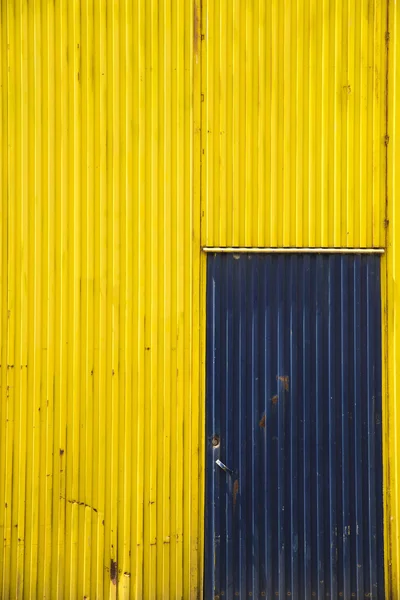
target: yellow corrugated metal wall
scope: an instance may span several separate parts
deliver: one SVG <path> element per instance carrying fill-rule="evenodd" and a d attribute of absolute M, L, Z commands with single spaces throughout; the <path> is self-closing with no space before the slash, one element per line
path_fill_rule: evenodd
<path fill-rule="evenodd" d="M 385 571 L 388 598 L 400 598 L 400 503 L 399 420 L 396 407 L 397 379 L 400 361 L 397 339 L 400 335 L 400 322 L 396 305 L 400 300 L 396 282 L 400 277 L 400 257 L 396 242 L 400 235 L 397 215 L 399 162 L 396 158 L 396 142 L 400 137 L 398 126 L 400 71 L 400 47 L 397 30 L 400 22 L 399 0 L 245 0 L 203 0 L 202 93 L 202 218 L 201 239 L 203 247 L 286 247 L 387 248 L 382 265 L 383 320 L 384 426 Z"/>
<path fill-rule="evenodd" d="M 198 598 L 201 574 L 202 540 L 199 530 L 202 520 L 199 439 L 199 324 L 200 222 L 199 194 L 194 189 L 196 139 L 194 98 L 200 98 L 194 76 L 198 63 L 198 7 L 188 0 L 54 0 L 0 0 L 0 137 L 1 375 L 0 442 L 0 598 L 115 598 L 126 598 Z"/>
<path fill-rule="evenodd" d="M 203 129 L 204 168 L 202 178 L 202 245 L 207 246 L 246 246 L 381 247 L 385 241 L 385 120 L 386 58 L 385 41 L 387 0 L 203 0 L 205 43 L 203 47 L 202 73 L 204 98 Z"/>
<path fill-rule="evenodd" d="M 385 362 L 388 395 L 385 403 L 386 531 L 386 556 L 391 598 L 400 597 L 400 471 L 396 405 L 399 319 L 396 308 L 400 272 L 396 152 L 400 47 L 397 42 L 400 19 L 399 0 L 214 0 L 197 0 L 0 0 L 0 527 L 0 598 L 66 597 L 196 598 L 201 594 L 203 539 L 203 487 L 204 279 L 205 261 L 199 246 L 299 246 L 387 247 L 386 315 Z M 390 40 L 385 42 L 388 5 Z"/>
<path fill-rule="evenodd" d="M 400 414 L 398 404 L 400 388 L 398 383 L 400 379 L 400 216 L 400 168 L 399 155 L 400 133 L 400 3 L 396 0 L 389 0 L 389 17 L 388 30 L 390 34 L 388 45 L 389 49 L 388 72 L 388 142 L 387 215 L 389 225 L 387 229 L 387 250 L 386 254 L 387 276 L 386 296 L 387 315 L 385 315 L 386 327 L 387 354 L 385 358 L 388 376 L 387 381 L 387 392 L 386 429 L 387 433 L 386 458 L 388 487 L 387 502 L 386 544 L 388 552 L 390 588 L 388 592 L 390 598 L 400 598 Z"/>

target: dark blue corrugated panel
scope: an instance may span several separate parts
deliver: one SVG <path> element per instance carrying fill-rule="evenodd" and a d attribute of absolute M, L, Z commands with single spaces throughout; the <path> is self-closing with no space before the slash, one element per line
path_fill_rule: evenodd
<path fill-rule="evenodd" d="M 384 598 L 382 469 L 380 261 L 376 255 L 243 255 L 217 255 L 208 257 L 207 294 L 207 347 L 206 428 L 207 442 L 206 503 L 205 598 L 270 598 L 317 599 Z M 215 463 L 218 458 L 233 472 L 227 472 Z"/>

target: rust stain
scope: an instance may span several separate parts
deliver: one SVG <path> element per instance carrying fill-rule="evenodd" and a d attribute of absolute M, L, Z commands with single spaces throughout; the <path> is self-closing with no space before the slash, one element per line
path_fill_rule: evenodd
<path fill-rule="evenodd" d="M 197 0 L 194 0 L 193 7 L 193 39 L 194 55 L 198 54 L 198 47 L 200 35 L 200 19 L 199 8 L 197 2 Z"/>
<path fill-rule="evenodd" d="M 275 405 L 278 403 L 278 395 L 274 395 L 271 400 L 272 404 Z"/>
<path fill-rule="evenodd" d="M 233 506 L 235 510 L 236 504 L 237 496 L 239 489 L 239 481 L 237 478 L 234 482 L 233 487 Z"/>
<path fill-rule="evenodd" d="M 267 427 L 266 426 L 266 415 L 264 414 L 259 422 L 259 426 L 263 428 Z"/>
<path fill-rule="evenodd" d="M 277 379 L 278 381 L 282 382 L 284 387 L 285 391 L 289 391 L 289 376 L 287 375 L 279 376 L 278 374 Z"/>
<path fill-rule="evenodd" d="M 110 578 L 113 584 L 116 585 L 117 583 L 117 577 L 118 571 L 117 566 L 117 562 L 111 559 L 110 564 Z"/>

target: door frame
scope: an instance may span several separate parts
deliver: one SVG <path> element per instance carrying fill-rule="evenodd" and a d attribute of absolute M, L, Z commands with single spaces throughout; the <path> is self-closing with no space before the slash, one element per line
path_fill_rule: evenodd
<path fill-rule="evenodd" d="M 393 289 L 394 270 L 392 253 L 383 248 L 317 248 L 239 247 L 235 248 L 223 247 L 209 247 L 203 246 L 200 258 L 200 396 L 200 425 L 201 437 L 200 450 L 202 458 L 203 471 L 200 475 L 200 496 L 203 500 L 200 506 L 201 531 L 203 535 L 199 541 L 199 566 L 201 574 L 200 598 L 204 598 L 205 563 L 204 559 L 205 543 L 205 516 L 206 494 L 205 483 L 206 463 L 206 357 L 207 295 L 207 255 L 214 253 L 242 254 L 246 253 L 267 254 L 297 253 L 304 254 L 379 254 L 381 262 L 380 274 L 381 278 L 381 318 L 382 394 L 382 450 L 383 472 L 383 498 L 384 572 L 386 593 L 390 598 L 393 591 L 393 578 L 397 570 L 397 564 L 392 572 L 393 553 L 392 546 L 397 530 L 393 528 L 392 508 L 398 509 L 392 506 L 390 489 L 395 483 L 394 469 L 391 470 L 392 457 L 396 457 L 398 446 L 395 436 L 395 420 L 390 417 L 394 412 L 394 388 L 396 375 L 394 360 L 395 332 L 389 325 L 394 307 L 395 290 Z M 398 499 L 395 495 L 394 502 Z"/>

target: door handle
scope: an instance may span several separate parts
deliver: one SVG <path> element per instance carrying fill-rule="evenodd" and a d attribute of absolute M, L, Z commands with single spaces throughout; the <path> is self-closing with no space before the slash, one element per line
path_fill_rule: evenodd
<path fill-rule="evenodd" d="M 218 459 L 217 458 L 216 463 L 222 470 L 231 475 L 233 474 L 233 471 L 226 466 L 223 462 Z"/>

